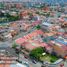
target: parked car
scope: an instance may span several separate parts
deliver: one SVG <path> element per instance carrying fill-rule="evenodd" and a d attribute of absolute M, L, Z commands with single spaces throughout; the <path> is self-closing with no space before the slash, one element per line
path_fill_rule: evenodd
<path fill-rule="evenodd" d="M 29 67 L 29 63 L 25 61 L 22 61 L 22 64 L 27 65 L 25 66 Z"/>
<path fill-rule="evenodd" d="M 27 58 L 29 57 L 25 55 L 24 54 L 24 58 L 28 59 Z"/>
<path fill-rule="evenodd" d="M 34 60 L 31 61 L 35 64 L 38 63 Z"/>

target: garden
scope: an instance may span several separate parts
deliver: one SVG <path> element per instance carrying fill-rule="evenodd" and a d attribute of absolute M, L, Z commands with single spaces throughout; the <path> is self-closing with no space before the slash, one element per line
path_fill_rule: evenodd
<path fill-rule="evenodd" d="M 41 61 L 47 61 L 51 63 L 53 63 L 58 60 L 58 57 L 50 54 L 45 54 L 43 57 L 43 54 L 40 58 Z"/>
<path fill-rule="evenodd" d="M 50 63 L 53 63 L 59 59 L 57 56 L 47 53 L 46 52 L 44 48 L 43 47 L 39 47 L 35 49 L 30 52 L 30 57 L 34 59 L 40 61 L 44 61 L 42 62 L 46 61 Z"/>

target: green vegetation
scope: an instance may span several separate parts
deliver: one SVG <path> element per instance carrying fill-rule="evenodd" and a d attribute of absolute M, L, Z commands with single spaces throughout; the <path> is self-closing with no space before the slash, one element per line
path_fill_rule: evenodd
<path fill-rule="evenodd" d="M 11 16 L 11 15 L 7 13 L 6 16 L 7 17 L 9 21 L 15 21 L 19 19 L 19 18 L 18 14 L 17 16 Z"/>
<path fill-rule="evenodd" d="M 44 54 L 44 49 L 41 47 L 37 47 L 39 48 L 33 49 L 30 53 L 30 57 L 35 59 L 39 60 L 42 55 L 43 52 Z"/>
<path fill-rule="evenodd" d="M 4 7 L 4 3 L 1 3 L 0 1 L 0 9 L 3 9 Z"/>
<path fill-rule="evenodd" d="M 49 11 L 45 16 L 49 17 L 50 15 Z"/>
<path fill-rule="evenodd" d="M 58 60 L 58 57 L 50 54 L 45 53 L 44 52 L 45 51 L 45 48 L 41 47 L 39 47 L 31 51 L 29 55 L 30 55 L 31 58 L 36 59 L 40 61 L 47 61 L 51 63 L 52 63 Z M 43 52 L 45 54 L 43 56 Z"/>
<path fill-rule="evenodd" d="M 54 61 L 58 60 L 58 57 L 57 57 L 53 55 L 47 54 L 45 55 L 40 57 L 40 60 L 43 61 L 47 61 L 51 63 L 56 62 Z"/>
<path fill-rule="evenodd" d="M 5 13 L 1 13 L 0 16 L 0 22 L 6 22 L 11 21 L 15 21 L 20 19 L 19 15 L 15 16 L 13 16 L 8 13 L 4 14 Z"/>
<path fill-rule="evenodd" d="M 7 19 L 10 21 L 15 21 L 19 19 L 19 16 L 11 16 Z"/>
<path fill-rule="evenodd" d="M 0 17 L 0 22 L 6 22 L 7 20 L 7 18 L 5 17 L 1 18 Z"/>
<path fill-rule="evenodd" d="M 41 29 L 41 27 L 42 26 L 38 25 L 37 24 L 36 29 L 40 30 L 38 29 Z"/>
<path fill-rule="evenodd" d="M 39 13 L 37 10 L 36 14 L 40 14 Z"/>
<path fill-rule="evenodd" d="M 15 43 L 13 43 L 12 48 L 16 49 L 15 48 L 19 46 Z"/>
<path fill-rule="evenodd" d="M 48 16 L 46 17 L 50 16 L 50 12 L 41 12 L 37 11 L 36 14 L 43 15 L 44 16 Z"/>

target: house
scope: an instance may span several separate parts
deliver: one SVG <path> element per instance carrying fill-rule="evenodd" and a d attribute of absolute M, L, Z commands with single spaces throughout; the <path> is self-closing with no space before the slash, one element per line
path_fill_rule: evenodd
<path fill-rule="evenodd" d="M 15 4 L 15 5 L 17 9 L 21 9 L 23 7 L 21 3 L 19 3 Z"/>
<path fill-rule="evenodd" d="M 59 20 L 59 22 L 63 23 L 64 22 L 64 18 L 62 17 L 60 17 Z"/>
<path fill-rule="evenodd" d="M 66 45 L 67 45 L 67 39 L 61 36 L 59 36 L 55 41 L 61 44 Z"/>
<path fill-rule="evenodd" d="M 27 23 L 22 23 L 20 29 L 23 30 L 27 31 L 28 30 L 32 27 L 31 24 Z"/>
<path fill-rule="evenodd" d="M 10 12 L 8 13 L 12 16 L 17 16 L 18 15 L 17 12 L 13 11 L 14 12 Z"/>
<path fill-rule="evenodd" d="M 50 31 L 50 27 L 54 26 L 53 25 L 53 24 L 47 22 L 43 22 L 45 23 L 42 23 L 41 28 L 46 31 Z"/>
<path fill-rule="evenodd" d="M 35 30 L 35 31 L 27 35 L 22 38 L 20 38 L 16 40 L 15 39 L 16 44 L 18 44 L 22 46 L 26 49 L 30 51 L 38 47 L 45 47 L 47 51 L 51 53 L 52 49 L 49 45 L 44 42 L 43 41 L 41 37 L 41 36 L 45 34 L 40 30 Z"/>
<path fill-rule="evenodd" d="M 17 32 L 21 31 L 20 30 L 20 24 L 19 24 L 21 22 L 17 21 L 15 22 L 11 22 L 9 25 L 9 29 L 10 33 L 12 29 L 13 30 Z M 19 22 L 19 23 L 18 23 L 18 22 Z"/>
<path fill-rule="evenodd" d="M 55 41 L 51 41 L 50 44 L 52 46 L 53 50 L 54 53 L 55 51 L 55 54 L 61 57 L 65 57 L 67 54 L 67 47 L 63 44 L 61 44 Z"/>
<path fill-rule="evenodd" d="M 5 40 L 5 36 L 8 32 L 6 31 L 9 29 L 5 29 L 5 27 L 1 28 L 0 29 L 0 39 L 1 41 Z"/>
<path fill-rule="evenodd" d="M 52 63 L 45 62 L 41 67 L 64 67 L 64 63 L 63 59 L 58 59 L 56 62 Z"/>
<path fill-rule="evenodd" d="M 27 65 L 19 63 L 15 63 L 17 64 L 11 64 L 10 67 L 29 67 Z"/>
<path fill-rule="evenodd" d="M 17 59 L 18 59 L 18 57 L 14 50 L 12 48 L 8 47 L 0 47 L 0 67 L 12 67 L 9 65 L 14 64 L 15 64 Z M 5 64 L 5 65 L 4 66 L 4 64 Z"/>
<path fill-rule="evenodd" d="M 42 21 L 38 20 L 33 22 L 32 21 L 32 26 L 36 26 L 42 23 L 40 22 Z"/>
<path fill-rule="evenodd" d="M 28 11 L 26 9 L 25 11 L 21 11 L 20 13 L 20 17 L 25 19 L 26 18 L 30 17 L 28 15 Z"/>

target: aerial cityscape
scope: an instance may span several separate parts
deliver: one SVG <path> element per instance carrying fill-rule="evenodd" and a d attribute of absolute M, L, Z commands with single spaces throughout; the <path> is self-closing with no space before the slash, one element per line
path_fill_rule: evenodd
<path fill-rule="evenodd" d="M 0 67 L 67 67 L 67 0 L 0 0 Z"/>

